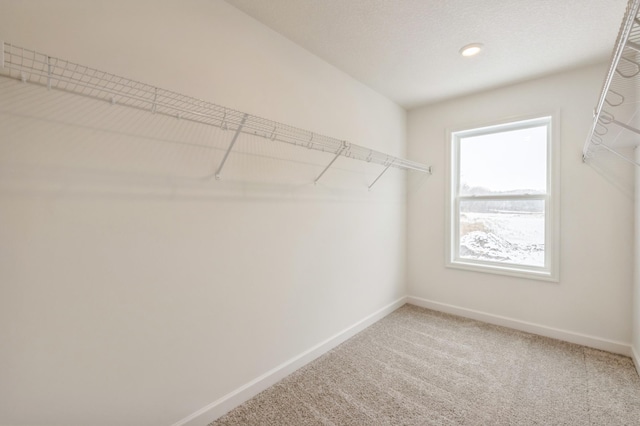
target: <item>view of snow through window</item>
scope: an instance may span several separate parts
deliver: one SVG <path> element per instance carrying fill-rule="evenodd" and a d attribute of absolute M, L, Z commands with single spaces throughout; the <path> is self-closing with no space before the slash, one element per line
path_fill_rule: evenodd
<path fill-rule="evenodd" d="M 458 257 L 465 259 L 543 267 L 545 263 L 545 196 L 547 188 L 547 126 L 539 126 L 461 138 L 459 149 L 459 236 Z"/>

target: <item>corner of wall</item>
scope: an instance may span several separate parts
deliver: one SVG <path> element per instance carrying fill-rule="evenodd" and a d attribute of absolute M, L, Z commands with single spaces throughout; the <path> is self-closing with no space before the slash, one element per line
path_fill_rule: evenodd
<path fill-rule="evenodd" d="M 288 360 L 246 384 L 213 402 L 172 425 L 173 426 L 205 426 L 268 388 L 300 368 L 316 359 L 404 305 L 408 298 L 404 296 L 383 307 L 352 325 L 302 353 Z"/>

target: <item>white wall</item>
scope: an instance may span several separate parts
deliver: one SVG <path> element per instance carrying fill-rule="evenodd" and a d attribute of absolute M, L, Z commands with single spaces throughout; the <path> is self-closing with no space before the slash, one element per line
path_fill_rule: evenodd
<path fill-rule="evenodd" d="M 1 77 L 0 86 L 0 262 L 0 425 L 171 425 L 405 295 L 406 223 L 404 175 L 390 170 L 369 194 L 365 189 L 381 168 L 340 159 L 316 187 L 311 182 L 332 156 L 264 145 L 264 140 L 242 139 L 237 150 L 259 155 L 232 155 L 221 182 L 198 179 L 213 170 L 229 141 L 230 134 L 21 83 Z M 405 111 L 223 2 L 214 0 L 6 1 L 0 3 L 0 38 L 15 44 L 387 152 L 402 156 L 405 146 Z"/>
<path fill-rule="evenodd" d="M 631 340 L 631 291 L 633 267 L 633 168 L 623 161 L 606 158 L 593 165 L 582 164 L 581 152 L 606 70 L 605 65 L 585 68 L 413 110 L 408 114 L 408 156 L 418 161 L 428 161 L 434 165 L 434 176 L 422 182 L 409 182 L 408 219 L 408 294 L 430 301 L 504 317 L 549 329 L 557 329 L 576 335 L 593 336 L 595 340 L 614 341 L 612 348 L 628 348 Z M 445 268 L 446 138 L 446 129 L 486 124 L 514 117 L 556 113 L 560 116 L 560 183 L 561 222 L 560 227 L 560 283 L 553 283 Z"/>

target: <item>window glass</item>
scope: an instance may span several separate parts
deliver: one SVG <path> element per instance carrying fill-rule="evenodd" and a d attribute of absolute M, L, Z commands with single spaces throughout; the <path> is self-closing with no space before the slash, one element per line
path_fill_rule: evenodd
<path fill-rule="evenodd" d="M 501 193 L 545 193 L 547 184 L 547 172 L 546 168 L 547 154 L 547 126 L 538 126 L 530 128 L 520 129 L 460 138 L 460 193 L 466 195 Z"/>

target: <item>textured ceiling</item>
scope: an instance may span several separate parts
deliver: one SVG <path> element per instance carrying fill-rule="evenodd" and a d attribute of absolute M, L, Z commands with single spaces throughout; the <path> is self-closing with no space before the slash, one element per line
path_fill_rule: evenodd
<path fill-rule="evenodd" d="M 626 6 L 626 0 L 303 0 L 226 0 L 231 4 L 311 52 L 404 107 L 408 108 L 606 60 L 610 57 Z M 481 54 L 472 58 L 463 58 L 458 54 L 460 47 L 473 42 L 482 42 L 486 46 Z"/>

